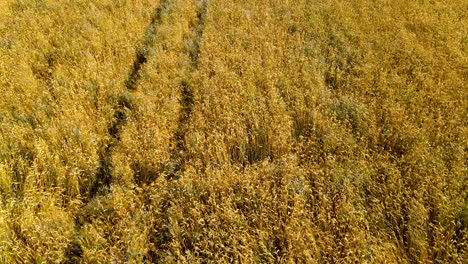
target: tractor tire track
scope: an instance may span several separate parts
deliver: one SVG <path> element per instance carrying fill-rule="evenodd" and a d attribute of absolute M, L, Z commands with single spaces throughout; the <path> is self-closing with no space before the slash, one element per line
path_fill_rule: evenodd
<path fill-rule="evenodd" d="M 155 44 L 155 37 L 158 26 L 162 23 L 162 14 L 166 12 L 170 11 L 168 7 L 170 0 L 162 0 L 156 9 L 154 16 L 152 17 L 151 22 L 146 31 L 142 42 L 142 46 L 137 50 L 134 62 L 127 78 L 124 83 L 126 90 L 123 94 L 118 97 L 114 111 L 113 120 L 108 128 L 109 139 L 99 156 L 100 157 L 96 175 L 96 181 L 92 183 L 89 191 L 88 198 L 93 197 L 110 186 L 112 179 L 113 170 L 112 155 L 113 149 L 120 140 L 122 130 L 127 121 L 127 113 L 132 110 L 131 96 L 131 92 L 135 91 L 141 78 L 141 73 L 143 65 L 147 62 L 150 51 Z"/>
<path fill-rule="evenodd" d="M 146 30 L 141 46 L 137 50 L 132 66 L 127 78 L 124 83 L 126 90 L 123 94 L 119 95 L 115 103 L 113 118 L 107 128 L 109 136 L 99 153 L 99 159 L 95 176 L 86 190 L 82 208 L 75 220 L 75 232 L 76 236 L 80 233 L 83 226 L 94 218 L 86 213 L 87 209 L 98 195 L 103 195 L 108 191 L 113 179 L 114 166 L 112 159 L 113 150 L 120 140 L 123 129 L 127 122 L 128 112 L 132 110 L 131 93 L 136 90 L 141 77 L 141 72 L 144 65 L 147 61 L 151 49 L 155 44 L 155 37 L 158 26 L 161 24 L 163 13 L 171 11 L 168 7 L 170 0 L 162 0 L 157 7 L 149 25 Z M 82 258 L 83 250 L 79 240 L 75 239 L 69 245 L 65 253 L 64 263 L 79 263 Z"/>
<path fill-rule="evenodd" d="M 138 83 L 141 78 L 141 69 L 143 65 L 147 62 L 149 54 L 151 49 L 155 44 L 156 40 L 155 40 L 157 29 L 161 25 L 162 21 L 162 15 L 167 12 L 170 12 L 169 3 L 170 5 L 170 0 L 161 0 L 161 1 L 157 8 L 149 26 L 146 31 L 142 42 L 142 46 L 137 50 L 135 59 L 132 68 L 126 81 L 125 82 L 125 87 L 130 91 L 135 91 Z"/>
<path fill-rule="evenodd" d="M 200 47 L 203 35 L 208 4 L 208 0 L 197 0 L 197 20 L 190 32 L 189 37 L 184 41 L 186 42 L 185 51 L 190 59 L 190 64 L 186 70 L 187 71 L 184 78 L 180 83 L 181 91 L 181 97 L 180 101 L 181 105 L 181 109 L 179 113 L 178 124 L 173 137 L 173 141 L 175 141 L 175 148 L 171 150 L 169 166 L 166 166 L 165 171 L 166 178 L 169 180 L 179 177 L 184 170 L 184 164 L 186 160 L 186 155 L 187 151 L 185 143 L 185 135 L 188 128 L 188 124 L 192 113 L 193 104 L 194 104 L 192 83 L 190 81 L 193 72 L 197 70 L 198 66 L 198 59 L 200 51 Z"/>
<path fill-rule="evenodd" d="M 193 74 L 198 68 L 200 49 L 204 32 L 208 6 L 208 0 L 197 0 L 197 7 L 196 22 L 192 27 L 188 38 L 184 40 L 186 44 L 185 49 L 185 53 L 190 57 L 190 62 L 185 73 L 185 78 L 180 82 L 181 108 L 179 114 L 177 127 L 172 140 L 175 142 L 175 146 L 171 151 L 170 160 L 163 169 L 162 174 L 166 176 L 168 190 L 178 190 L 178 180 L 183 174 L 185 170 L 185 164 L 189 159 L 185 141 L 185 137 L 193 110 L 194 101 L 193 94 L 193 85 L 190 81 Z M 149 242 L 154 246 L 152 251 L 144 258 L 151 263 L 156 263 L 162 261 L 168 250 L 173 239 L 170 230 L 171 221 L 170 220 L 170 210 L 174 202 L 174 193 L 166 192 L 165 197 L 163 199 L 159 216 L 162 220 L 159 225 L 155 226 L 153 231 L 149 234 Z"/>

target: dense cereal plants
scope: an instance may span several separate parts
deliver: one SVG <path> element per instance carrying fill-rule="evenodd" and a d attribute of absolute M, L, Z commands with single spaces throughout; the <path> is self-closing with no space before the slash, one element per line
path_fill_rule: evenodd
<path fill-rule="evenodd" d="M 0 161 L 0 263 L 212 263 L 462 263 L 467 256 L 467 160 L 466 41 L 466 1 L 315 1 L 307 0 L 289 1 L 181 0 L 93 1 L 5 0 L 0 2 Z"/>

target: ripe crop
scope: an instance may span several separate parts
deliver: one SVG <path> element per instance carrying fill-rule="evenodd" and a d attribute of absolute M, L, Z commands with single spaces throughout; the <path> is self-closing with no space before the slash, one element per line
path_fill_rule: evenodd
<path fill-rule="evenodd" d="M 466 1 L 373 1 L 363 0 L 309 1 L 167 0 L 104 1 L 76 0 L 4 0 L 0 2 L 0 208 L 0 263 L 278 263 L 463 263 L 467 256 L 468 205 L 467 200 L 467 56 Z"/>

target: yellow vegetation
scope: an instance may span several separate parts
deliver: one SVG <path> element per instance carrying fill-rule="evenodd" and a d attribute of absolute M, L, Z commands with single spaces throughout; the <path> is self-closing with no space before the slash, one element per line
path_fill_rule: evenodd
<path fill-rule="evenodd" d="M 142 0 L 66 0 L 0 0 L 0 241 L 0 263 L 390 263 L 463 263 L 467 256 L 468 203 L 467 198 L 467 75 L 467 1 L 338 0 L 334 1 Z"/>

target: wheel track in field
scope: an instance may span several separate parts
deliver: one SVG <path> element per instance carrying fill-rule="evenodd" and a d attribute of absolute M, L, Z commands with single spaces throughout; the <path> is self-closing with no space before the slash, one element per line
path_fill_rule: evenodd
<path fill-rule="evenodd" d="M 197 0 L 197 18 L 196 23 L 192 26 L 189 36 L 185 42 L 190 44 L 185 46 L 185 53 L 190 57 L 190 64 L 187 69 L 186 76 L 180 83 L 181 92 L 181 108 L 179 114 L 177 127 L 172 140 L 175 142 L 175 147 L 171 151 L 171 155 L 168 164 L 163 170 L 162 174 L 166 176 L 167 185 L 170 190 L 178 189 L 177 181 L 183 174 L 185 170 L 185 164 L 187 161 L 187 150 L 185 142 L 185 135 L 188 129 L 188 125 L 192 114 L 194 102 L 193 95 L 193 88 L 190 80 L 192 75 L 198 68 L 198 62 L 200 51 L 200 47 L 205 27 L 205 22 L 209 0 Z M 172 239 L 170 229 L 170 209 L 174 198 L 170 193 L 166 193 L 162 203 L 160 216 L 163 223 L 149 234 L 149 241 L 156 248 L 157 252 L 151 251 L 144 259 L 152 263 L 162 261 L 162 257 L 167 254 Z M 190 245 L 183 245 L 189 248 Z"/>
<path fill-rule="evenodd" d="M 163 13 L 171 11 L 167 8 L 171 0 L 161 0 L 157 7 L 149 25 L 146 30 L 141 46 L 137 49 L 135 57 L 127 78 L 124 83 L 125 91 L 116 98 L 116 103 L 114 106 L 114 111 L 113 118 L 107 128 L 109 136 L 99 154 L 98 165 L 95 176 L 86 190 L 81 209 L 75 221 L 75 233 L 78 234 L 86 223 L 90 223 L 93 220 L 92 215 L 88 215 L 86 210 L 97 196 L 105 194 L 108 190 L 112 181 L 114 167 L 112 159 L 113 149 L 121 139 L 122 131 L 127 121 L 127 113 L 132 110 L 131 97 L 131 93 L 135 91 L 141 78 L 141 71 L 144 65 L 148 60 L 149 52 L 155 44 L 155 35 L 158 27 L 161 23 Z M 79 241 L 73 240 L 67 248 L 63 263 L 79 263 L 82 258 L 83 249 L 82 249 Z"/>
<path fill-rule="evenodd" d="M 198 0 L 197 16 L 197 20 L 193 27 L 191 28 L 189 36 L 185 41 L 189 45 L 186 45 L 185 50 L 190 59 L 190 64 L 186 70 L 186 75 L 182 80 L 180 84 L 181 91 L 181 100 L 180 98 L 181 107 L 178 119 L 178 124 L 173 137 L 173 141 L 175 141 L 175 148 L 171 150 L 170 162 L 171 168 L 165 173 L 168 180 L 170 180 L 178 177 L 180 173 L 184 171 L 185 158 L 187 150 L 185 144 L 185 136 L 191 115 L 194 102 L 193 99 L 193 88 L 190 82 L 192 74 L 198 67 L 198 59 L 200 51 L 200 46 L 205 25 L 205 19 L 208 1 L 206 0 Z"/>
<path fill-rule="evenodd" d="M 170 11 L 168 7 L 170 0 L 161 0 L 151 20 L 150 24 L 145 32 L 141 47 L 137 49 L 135 58 L 127 78 L 124 83 L 126 91 L 117 98 L 117 103 L 114 107 L 114 113 L 112 122 L 108 126 L 109 139 L 106 143 L 104 148 L 99 154 L 99 161 L 95 180 L 91 185 L 89 191 L 88 198 L 94 197 L 109 187 L 111 183 L 113 172 L 112 153 L 115 146 L 120 140 L 122 130 L 127 121 L 127 112 L 132 110 L 131 93 L 137 89 L 137 86 L 141 78 L 141 72 L 143 65 L 147 62 L 150 50 L 155 44 L 155 37 L 158 26 L 162 23 L 162 15 L 166 12 Z"/>
<path fill-rule="evenodd" d="M 125 80 L 124 84 L 126 91 L 116 99 L 113 118 L 107 129 L 109 134 L 109 138 L 100 152 L 98 164 L 95 180 L 91 183 L 85 198 L 83 200 L 84 204 L 76 220 L 76 225 L 75 232 L 78 234 L 84 225 L 91 222 L 94 219 L 92 215 L 87 215 L 86 209 L 94 201 L 97 196 L 105 194 L 107 192 L 112 181 L 113 172 L 114 168 L 112 160 L 113 149 L 120 140 L 122 131 L 127 121 L 127 113 L 132 110 L 131 99 L 131 93 L 136 90 L 141 77 L 141 70 L 143 66 L 148 60 L 149 50 L 155 45 L 155 35 L 158 27 L 162 21 L 162 15 L 166 12 L 170 12 L 168 6 L 171 0 L 162 0 L 158 6 L 149 26 L 146 31 L 143 40 L 143 45 L 137 50 L 135 58 L 127 79 Z M 186 41 L 191 44 L 185 48 L 185 53 L 190 57 L 190 64 L 187 68 L 186 73 L 186 77 L 180 84 L 181 102 L 181 107 L 178 119 L 178 124 L 173 137 L 175 144 L 175 148 L 171 150 L 170 159 L 170 163 L 175 165 L 169 170 L 165 170 L 166 179 L 171 183 L 184 171 L 185 156 L 186 150 L 184 139 L 190 117 L 192 112 L 193 100 L 193 91 L 189 80 L 192 73 L 197 69 L 200 46 L 204 28 L 205 18 L 208 0 L 198 0 L 197 21 L 190 31 L 190 34 Z M 75 240 L 69 244 L 66 252 L 64 263 L 76 263 L 81 260 L 83 251 L 79 241 Z M 170 207 L 170 197 L 162 207 L 165 215 Z M 156 244 L 164 247 L 170 240 L 156 241 Z M 160 259 L 156 254 L 150 254 L 150 259 Z"/>

